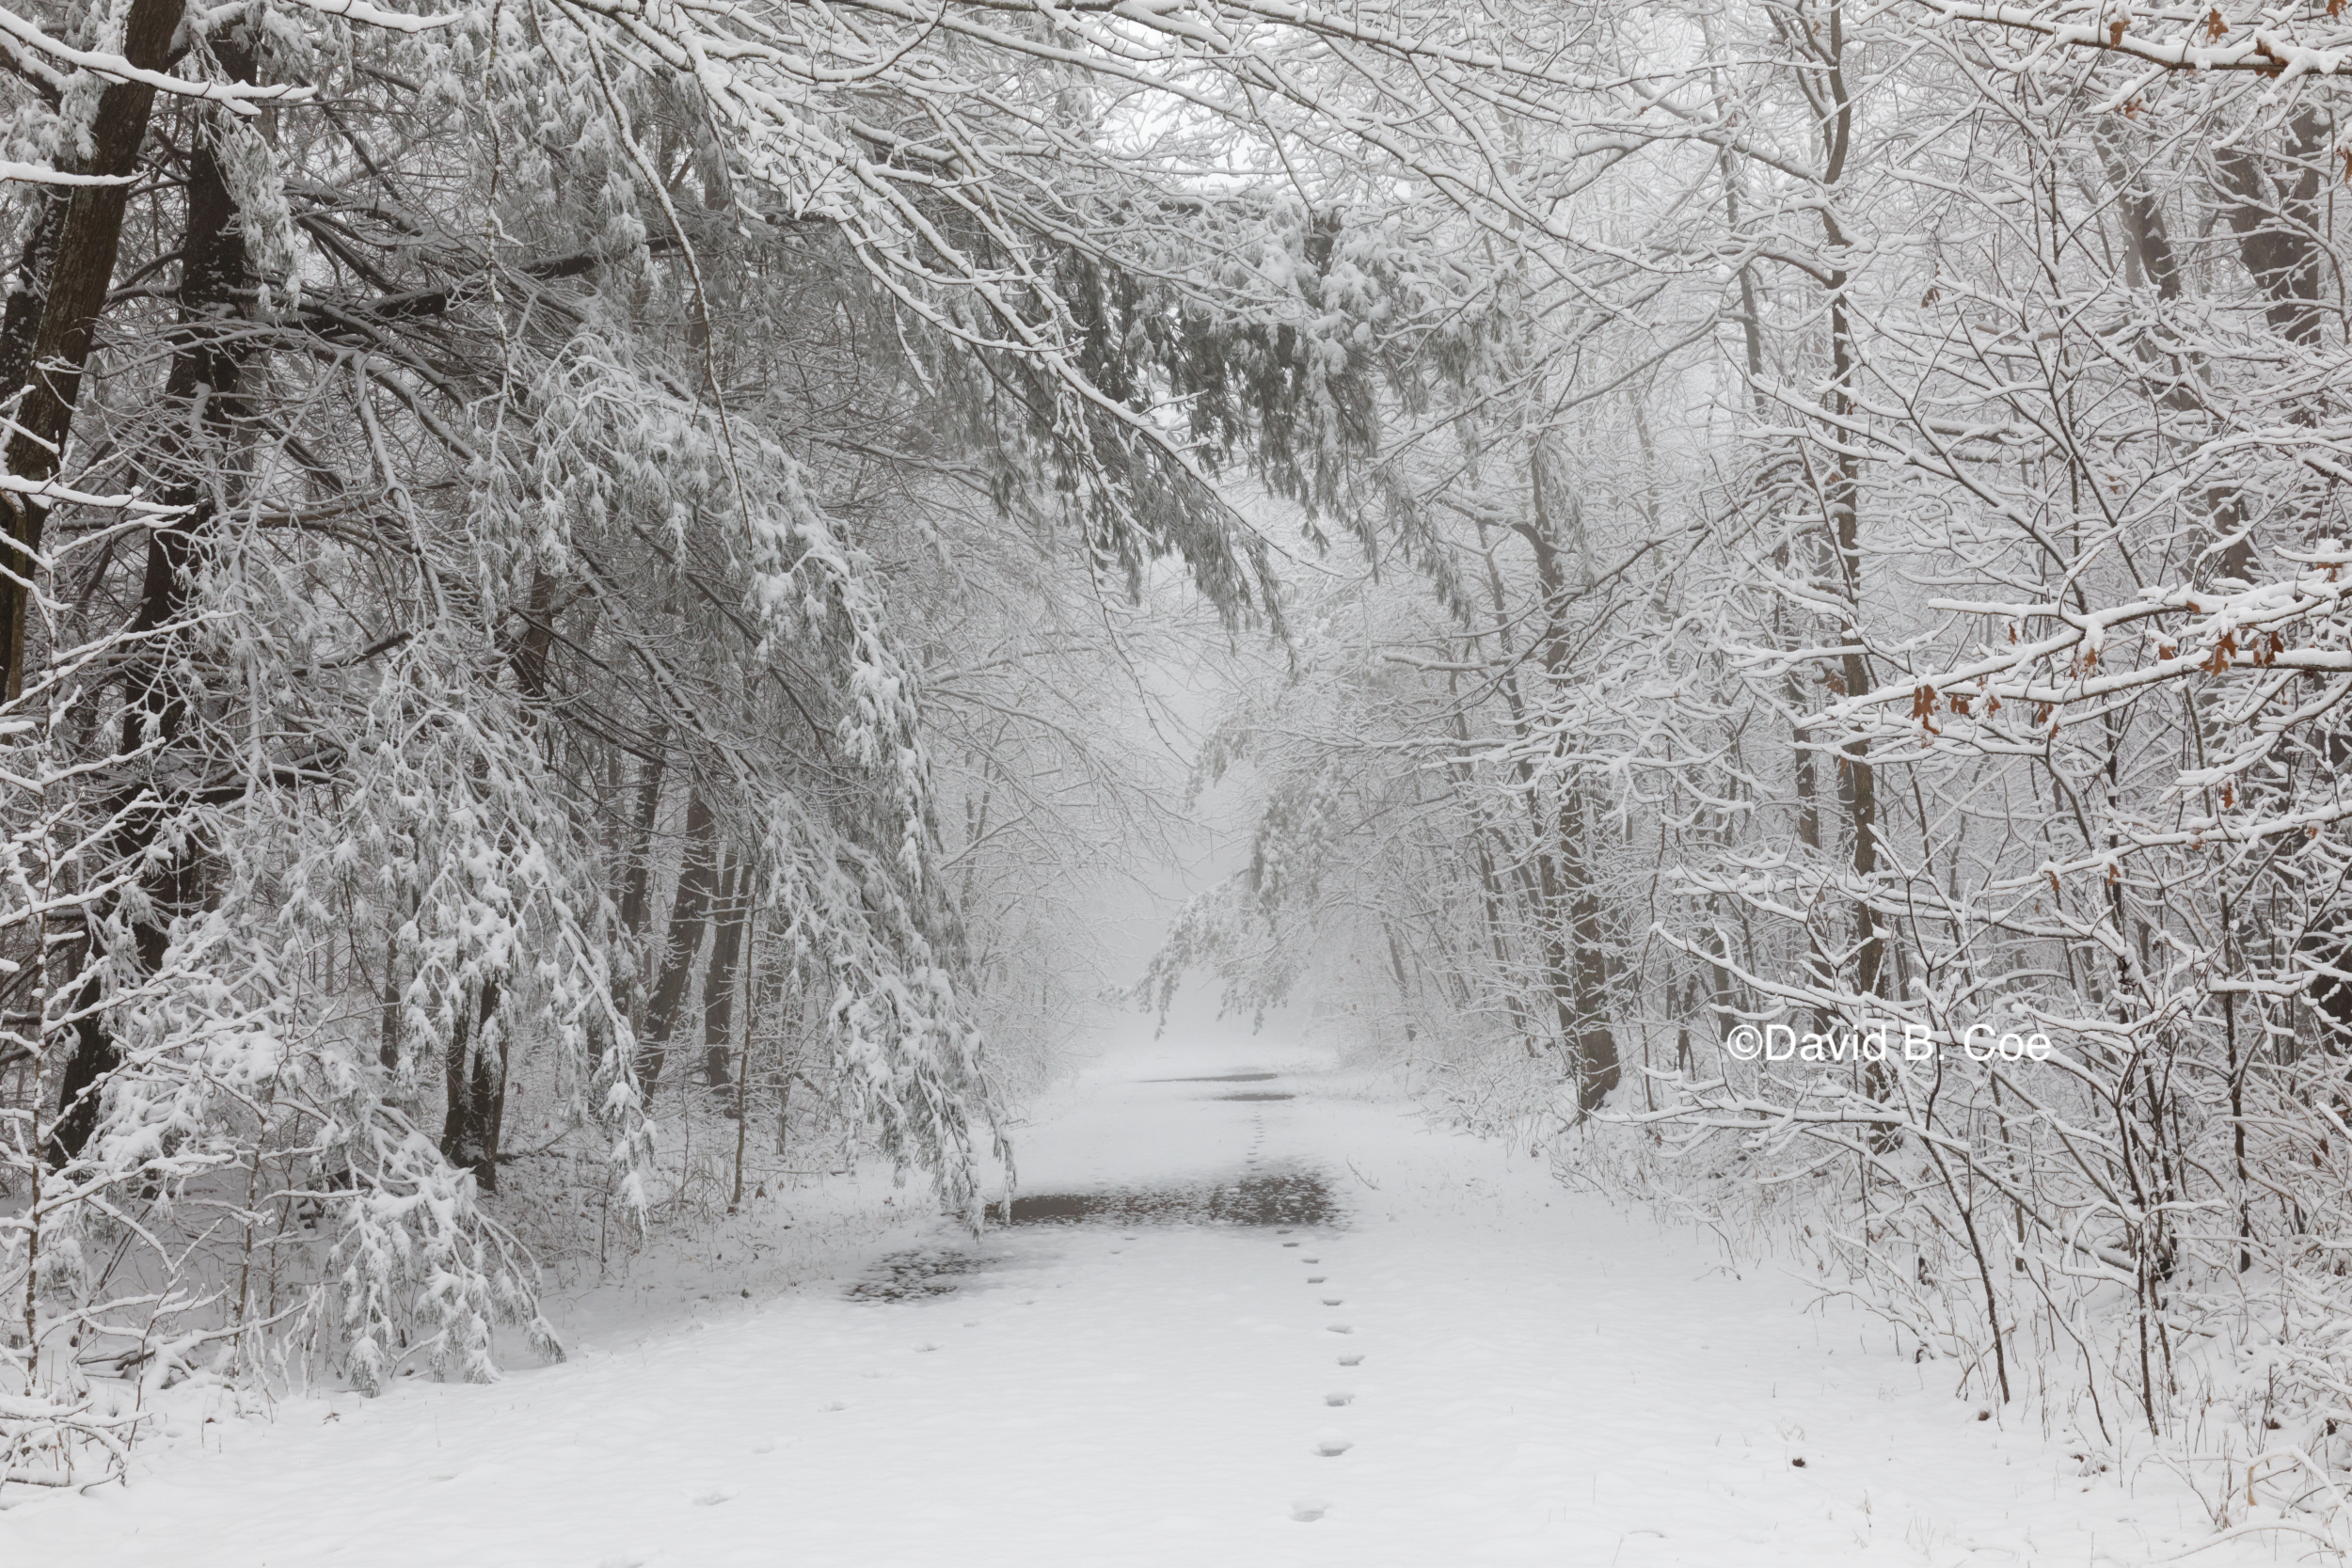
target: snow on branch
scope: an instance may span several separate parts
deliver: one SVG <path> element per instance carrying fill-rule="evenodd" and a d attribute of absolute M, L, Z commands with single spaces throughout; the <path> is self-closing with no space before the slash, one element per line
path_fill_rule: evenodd
<path fill-rule="evenodd" d="M 2352 73 L 2352 24 L 2339 20 L 2340 7 L 2329 7 L 2322 17 L 2299 17 L 2271 11 L 2226 16 L 2217 4 L 2207 8 L 2173 6 L 2138 9 L 2108 0 L 2059 0 L 2041 6 L 1972 4 L 1967 0 L 1923 0 L 1942 20 L 1978 23 L 2044 38 L 2051 47 L 2114 55 L 2177 71 L 2258 72 L 2285 81 Z"/>

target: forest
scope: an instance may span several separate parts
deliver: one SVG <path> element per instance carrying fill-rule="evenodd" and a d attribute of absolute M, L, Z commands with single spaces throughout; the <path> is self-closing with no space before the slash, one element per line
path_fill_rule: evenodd
<path fill-rule="evenodd" d="M 987 1227 L 991 1169 L 1019 1169 L 1024 1111 L 1073 1070 L 1105 1019 L 1165 1017 L 1187 984 L 1399 1076 L 1430 1118 L 1539 1157 L 1553 1182 L 1768 1243 L 1968 1402 L 2241 1466 L 2225 1490 L 2310 1550 L 2352 1550 L 2352 24 L 2341 0 L 2153 6 L 2123 0 L 43 0 L 1 10 L 7 289 L 0 346 L 0 1489 L 69 1489 L 121 1475 L 164 1389 L 481 1381 L 566 1354 L 542 1291 L 561 1260 L 599 1266 L 862 1162 L 967 1231 Z M 1104 918 L 1191 854 L 1212 798 L 1238 844 L 1131 963 Z"/>

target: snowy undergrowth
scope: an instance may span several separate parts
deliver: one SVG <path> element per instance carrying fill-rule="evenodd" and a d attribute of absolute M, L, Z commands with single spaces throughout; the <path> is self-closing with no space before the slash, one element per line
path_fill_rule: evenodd
<path fill-rule="evenodd" d="M 586 1255 L 563 1259 L 549 1268 L 545 1295 L 550 1316 L 581 1352 L 623 1338 L 664 1333 L 740 1302 L 762 1301 L 817 1281 L 853 1277 L 878 1251 L 942 1221 L 928 1188 L 896 1183 L 887 1164 L 868 1161 L 844 1171 L 760 1184 L 737 1212 L 656 1231 L 635 1245 L 600 1261 Z"/>
<path fill-rule="evenodd" d="M 1765 1147 L 1743 1135 L 1666 1136 L 1615 1117 L 1581 1118 L 1555 1064 L 1511 1040 L 1467 1036 L 1438 1040 L 1354 1028 L 1348 1053 L 1365 1074 L 1395 1085 L 1433 1119 L 1515 1150 L 1542 1151 L 1561 1187 L 1612 1204 L 1633 1204 L 1710 1246 L 1732 1274 L 1791 1280 L 1811 1295 L 1816 1312 L 1860 1310 L 1882 1324 L 1893 1348 L 1956 1404 L 2051 1442 L 2082 1474 L 2197 1497 L 2208 1532 L 2201 1544 L 2247 1536 L 2331 1561 L 2352 1557 L 2352 1388 L 2334 1368 L 2346 1323 L 2326 1268 L 2283 1274 L 2258 1254 L 2247 1269 L 2182 1267 L 2153 1289 L 2162 1310 L 2141 1314 L 2130 1291 L 2078 1266 L 2044 1238 L 1979 1232 L 1977 1247 L 1952 1211 L 1921 1200 L 1936 1173 L 1907 1139 L 1873 1151 L 1871 1181 L 1859 1181 L 1851 1148 L 1802 1139 Z M 1978 1249 L 2007 1266 L 1987 1292 Z M 1638 1113 L 1642 1089 L 1629 1085 L 1618 1099 Z M 2001 1324 L 1999 1357 L 1989 1323 L 1995 1312 Z"/>
<path fill-rule="evenodd" d="M 1882 1322 L 1898 1350 L 1960 1402 L 2061 1446 L 2086 1475 L 2112 1474 L 2128 1492 L 2153 1477 L 2198 1497 L 2212 1533 L 2201 1545 L 2249 1536 L 2332 1561 L 2352 1558 L 2352 1508 L 2344 1481 L 2351 1411 L 2311 1398 L 2311 1383 L 2342 1332 L 2342 1317 L 2279 1310 L 2292 1285 L 2261 1269 L 2201 1281 L 2183 1275 L 2144 1351 L 2133 1298 L 2108 1281 L 2084 1276 L 2008 1238 L 2012 1276 L 1994 1280 L 1991 1307 L 2000 1314 L 2002 1358 L 1995 1362 L 1985 1286 L 1960 1237 L 1938 1234 L 1917 1209 L 1862 1187 L 1832 1159 L 1811 1166 L 1768 1160 L 1725 1139 L 1677 1149 L 1644 1132 L 1596 1120 L 1564 1128 L 1556 1117 L 1546 1144 L 1557 1180 L 1573 1191 L 1641 1204 L 1675 1225 L 1710 1239 L 1731 1271 L 1792 1278 L 1816 1291 L 1816 1307 L 1854 1307 Z"/>
<path fill-rule="evenodd" d="M 762 1301 L 813 1281 L 853 1275 L 898 1237 L 942 1220 L 941 1204 L 930 1183 L 900 1170 L 875 1149 L 863 1125 L 835 1107 L 813 1101 L 794 1105 L 781 1127 L 774 1105 L 750 1107 L 741 1122 L 727 1093 L 694 1083 L 671 1085 L 654 1101 L 655 1146 L 647 1166 L 647 1202 L 642 1229 L 607 1204 L 602 1187 L 564 1157 L 518 1163 L 503 1186 L 501 1206 L 540 1260 L 543 1307 L 574 1351 L 687 1326 L 733 1302 Z"/>
<path fill-rule="evenodd" d="M 890 1164 L 840 1135 L 787 1153 L 749 1148 L 743 1201 L 730 1209 L 734 1122 L 712 1103 L 662 1120 L 650 1176 L 647 1223 L 641 1232 L 606 1205 L 603 1184 L 556 1156 L 516 1166 L 518 1175 L 503 1182 L 493 1211 L 527 1241 L 537 1259 L 537 1294 L 542 1312 L 570 1354 L 589 1354 L 690 1332 L 810 1284 L 856 1276 L 879 1254 L 943 1223 L 929 1183 L 899 1180 Z M 347 1401 L 353 1386 L 296 1334 L 266 1366 L 191 1370 L 166 1380 L 92 1379 L 90 1416 L 119 1418 L 126 1457 L 133 1446 L 162 1464 L 176 1448 L 214 1446 L 223 1431 L 243 1423 L 313 1422 Z M 492 1354 L 506 1368 L 529 1368 L 542 1361 L 511 1327 L 501 1331 Z M 392 1384 L 443 1382 L 430 1365 L 410 1361 L 392 1373 Z M 28 1489 L 0 1491 L 0 1511 L 28 1498 Z M 106 1481 L 123 1477 L 120 1464 L 96 1472 Z"/>

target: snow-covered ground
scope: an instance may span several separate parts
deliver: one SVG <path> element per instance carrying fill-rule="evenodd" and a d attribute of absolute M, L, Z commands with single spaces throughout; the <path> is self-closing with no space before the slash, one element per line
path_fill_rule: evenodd
<path fill-rule="evenodd" d="M 998 1229 L 976 1245 L 943 1224 L 901 1226 L 840 1276 L 787 1290 L 714 1291 L 695 1316 L 623 1334 L 609 1307 L 570 1361 L 484 1386 L 406 1384 L 381 1399 L 287 1400 L 269 1420 L 225 1420 L 144 1452 L 128 1487 L 30 1499 L 0 1513 L 0 1563 L 245 1568 L 344 1565 L 937 1568 L 1058 1565 L 1708 1565 L 2148 1563 L 2184 1551 L 2207 1534 L 2195 1495 L 2162 1467 L 2099 1458 L 1950 1398 L 1951 1369 L 1898 1357 L 1867 1320 L 1756 1267 L 1734 1274 L 1713 1244 L 1554 1185 L 1530 1154 L 1437 1131 L 1348 1078 L 1293 1058 L 1266 1082 L 1177 1082 L 1261 1065 L 1168 1049 L 1096 1072 L 1020 1139 L 1024 1192 L 1041 1194 L 1231 1181 L 1247 1174 L 1319 1174 L 1344 1212 L 1332 1226 L 1081 1223 Z M 2197 1563 L 2274 1562 L 2273 1548 L 2240 1541 L 2197 1556 Z"/>

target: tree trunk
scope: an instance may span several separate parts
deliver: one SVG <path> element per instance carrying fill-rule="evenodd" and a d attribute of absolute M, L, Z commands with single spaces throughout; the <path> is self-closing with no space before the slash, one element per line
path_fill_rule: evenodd
<path fill-rule="evenodd" d="M 620 906 L 620 919 L 625 928 L 632 934 L 643 933 L 650 915 L 651 845 L 663 791 L 668 728 L 666 721 L 655 728 L 653 755 L 643 764 L 638 785 L 638 798 L 629 847 L 628 871 Z"/>
<path fill-rule="evenodd" d="M 1600 902 L 1594 889 L 1579 781 L 1571 780 L 1560 794 L 1559 853 L 1566 895 L 1566 930 L 1573 957 L 1572 993 L 1576 1015 L 1576 1056 L 1580 1105 L 1586 1111 L 1597 1109 L 1620 1082 L 1621 1063 L 1617 1042 L 1607 1020 L 1607 966 Z"/>
<path fill-rule="evenodd" d="M 733 1011 L 737 971 L 743 938 L 750 880 L 742 857 L 730 855 L 718 897 L 718 926 L 706 977 L 704 992 L 704 1033 L 706 1081 L 715 1087 L 729 1084 Z"/>
<path fill-rule="evenodd" d="M 36 224 L 24 261 L 35 271 L 20 277 L 21 293 L 9 301 L 8 338 L 0 367 L 17 372 L 0 397 L 18 397 L 4 461 L 10 475 L 40 482 L 58 473 L 98 321 L 112 283 L 128 198 L 128 185 L 79 186 L 47 199 L 58 213 L 53 246 L 47 240 L 48 213 Z M 0 494 L 0 701 L 20 697 L 24 681 L 34 565 L 48 508 L 32 497 Z M 132 81 L 111 85 L 100 95 L 90 130 L 91 152 L 78 172 L 116 177 L 132 175 L 150 122 L 155 88 Z M 133 0 L 125 21 L 124 57 L 135 67 L 160 72 L 168 66 L 171 41 L 183 16 L 183 0 Z M 14 347 L 29 338 L 28 351 Z"/>
<path fill-rule="evenodd" d="M 1527 1043 L 1531 1053 L 1534 1048 L 1521 998 L 1508 982 L 1512 958 L 1503 918 L 1504 888 L 1495 861 L 1492 840 L 1482 805 L 1470 796 L 1470 767 L 1468 761 L 1457 757 L 1451 769 L 1457 792 L 1470 819 L 1470 836 L 1478 877 L 1484 927 L 1501 985 L 1502 994 L 1515 1032 Z M 1465 752 L 1470 746 L 1467 721 L 1458 705 L 1454 716 L 1457 743 Z"/>
<path fill-rule="evenodd" d="M 2241 147 L 2225 148 L 2215 154 L 2226 202 L 2223 214 L 2238 240 L 2239 257 L 2270 303 L 2265 312 L 2273 328 L 2301 347 L 2316 347 L 2322 340 L 2324 319 L 2317 304 L 2324 269 L 2317 231 L 2324 220 L 2318 209 L 2319 177 L 2317 166 L 2328 144 L 2328 126 L 2318 111 L 2306 107 L 2290 120 L 2287 155 L 2296 164 L 2289 178 L 2278 182 L 2256 155 Z"/>
<path fill-rule="evenodd" d="M 439 1151 L 451 1164 L 472 1171 L 483 1192 L 496 1192 L 509 1054 L 506 1032 L 497 1015 L 501 990 L 495 977 L 485 980 L 471 1012 L 461 1006 L 446 1053 L 444 1068 L 446 1109 Z"/>
<path fill-rule="evenodd" d="M 1540 867 L 1549 908 L 1548 961 L 1553 966 L 1555 999 L 1572 1052 L 1580 1107 L 1588 1112 L 1597 1108 L 1621 1079 L 1621 1056 L 1607 1017 L 1607 968 L 1601 911 L 1590 864 L 1581 775 L 1572 770 L 1558 782 L 1554 819 Z M 1547 611 L 1539 651 L 1548 679 L 1560 686 L 1575 679 L 1564 620 L 1569 595 L 1538 450 L 1530 460 L 1535 521 L 1524 531 L 1533 546 Z"/>
<path fill-rule="evenodd" d="M 126 695 L 121 743 L 126 754 L 143 745 L 151 729 L 167 745 L 177 737 L 186 706 L 174 689 L 167 630 L 186 610 L 194 544 L 214 515 L 209 458 L 224 450 L 236 416 L 246 346 L 236 341 L 239 294 L 249 283 L 249 261 L 225 170 L 211 138 L 199 132 L 189 156 L 176 348 L 164 388 L 166 408 L 192 412 L 158 456 L 162 500 L 185 511 L 151 532 L 138 605 L 130 628 L 140 653 L 125 671 Z M 84 956 L 89 971 L 77 999 L 76 1043 L 61 1075 L 58 1121 L 50 1139 L 50 1156 L 60 1163 L 79 1155 L 98 1125 L 98 1086 L 119 1062 L 119 1048 L 99 1008 L 101 958 L 93 938 Z M 132 924 L 133 953 L 141 971 L 152 974 L 166 958 L 170 917 L 194 909 L 201 897 L 194 846 L 180 844 L 141 879 L 148 912 Z M 120 824 L 108 847 L 114 863 L 134 863 L 148 855 L 176 810 L 147 786 L 114 802 Z M 55 372 L 28 390 L 24 405 L 43 409 L 61 442 L 73 409 Z M 76 220 L 70 216 L 37 353 L 41 365 L 51 365 L 49 319 L 72 305 L 65 269 Z M 7 610 L 18 617 L 9 635 L 10 682 L 22 675 L 24 584 L 8 584 Z M 250 55 L 223 39 L 215 50 L 236 80 L 251 80 Z M 39 508 L 19 508 L 13 515 L 19 523 L 30 516 L 35 531 L 15 536 L 37 544 Z M 108 275 L 121 219 L 119 203 L 105 244 Z M 10 471 L 26 474 L 19 461 L 22 432 L 8 448 Z M 94 306 L 73 353 L 87 356 Z"/>
<path fill-rule="evenodd" d="M 685 857 L 671 914 L 659 976 L 648 1003 L 639 1070 L 642 1081 L 649 1091 L 659 1081 L 691 979 L 691 966 L 698 954 L 717 879 L 715 821 L 698 787 L 690 792 L 687 811 Z"/>

